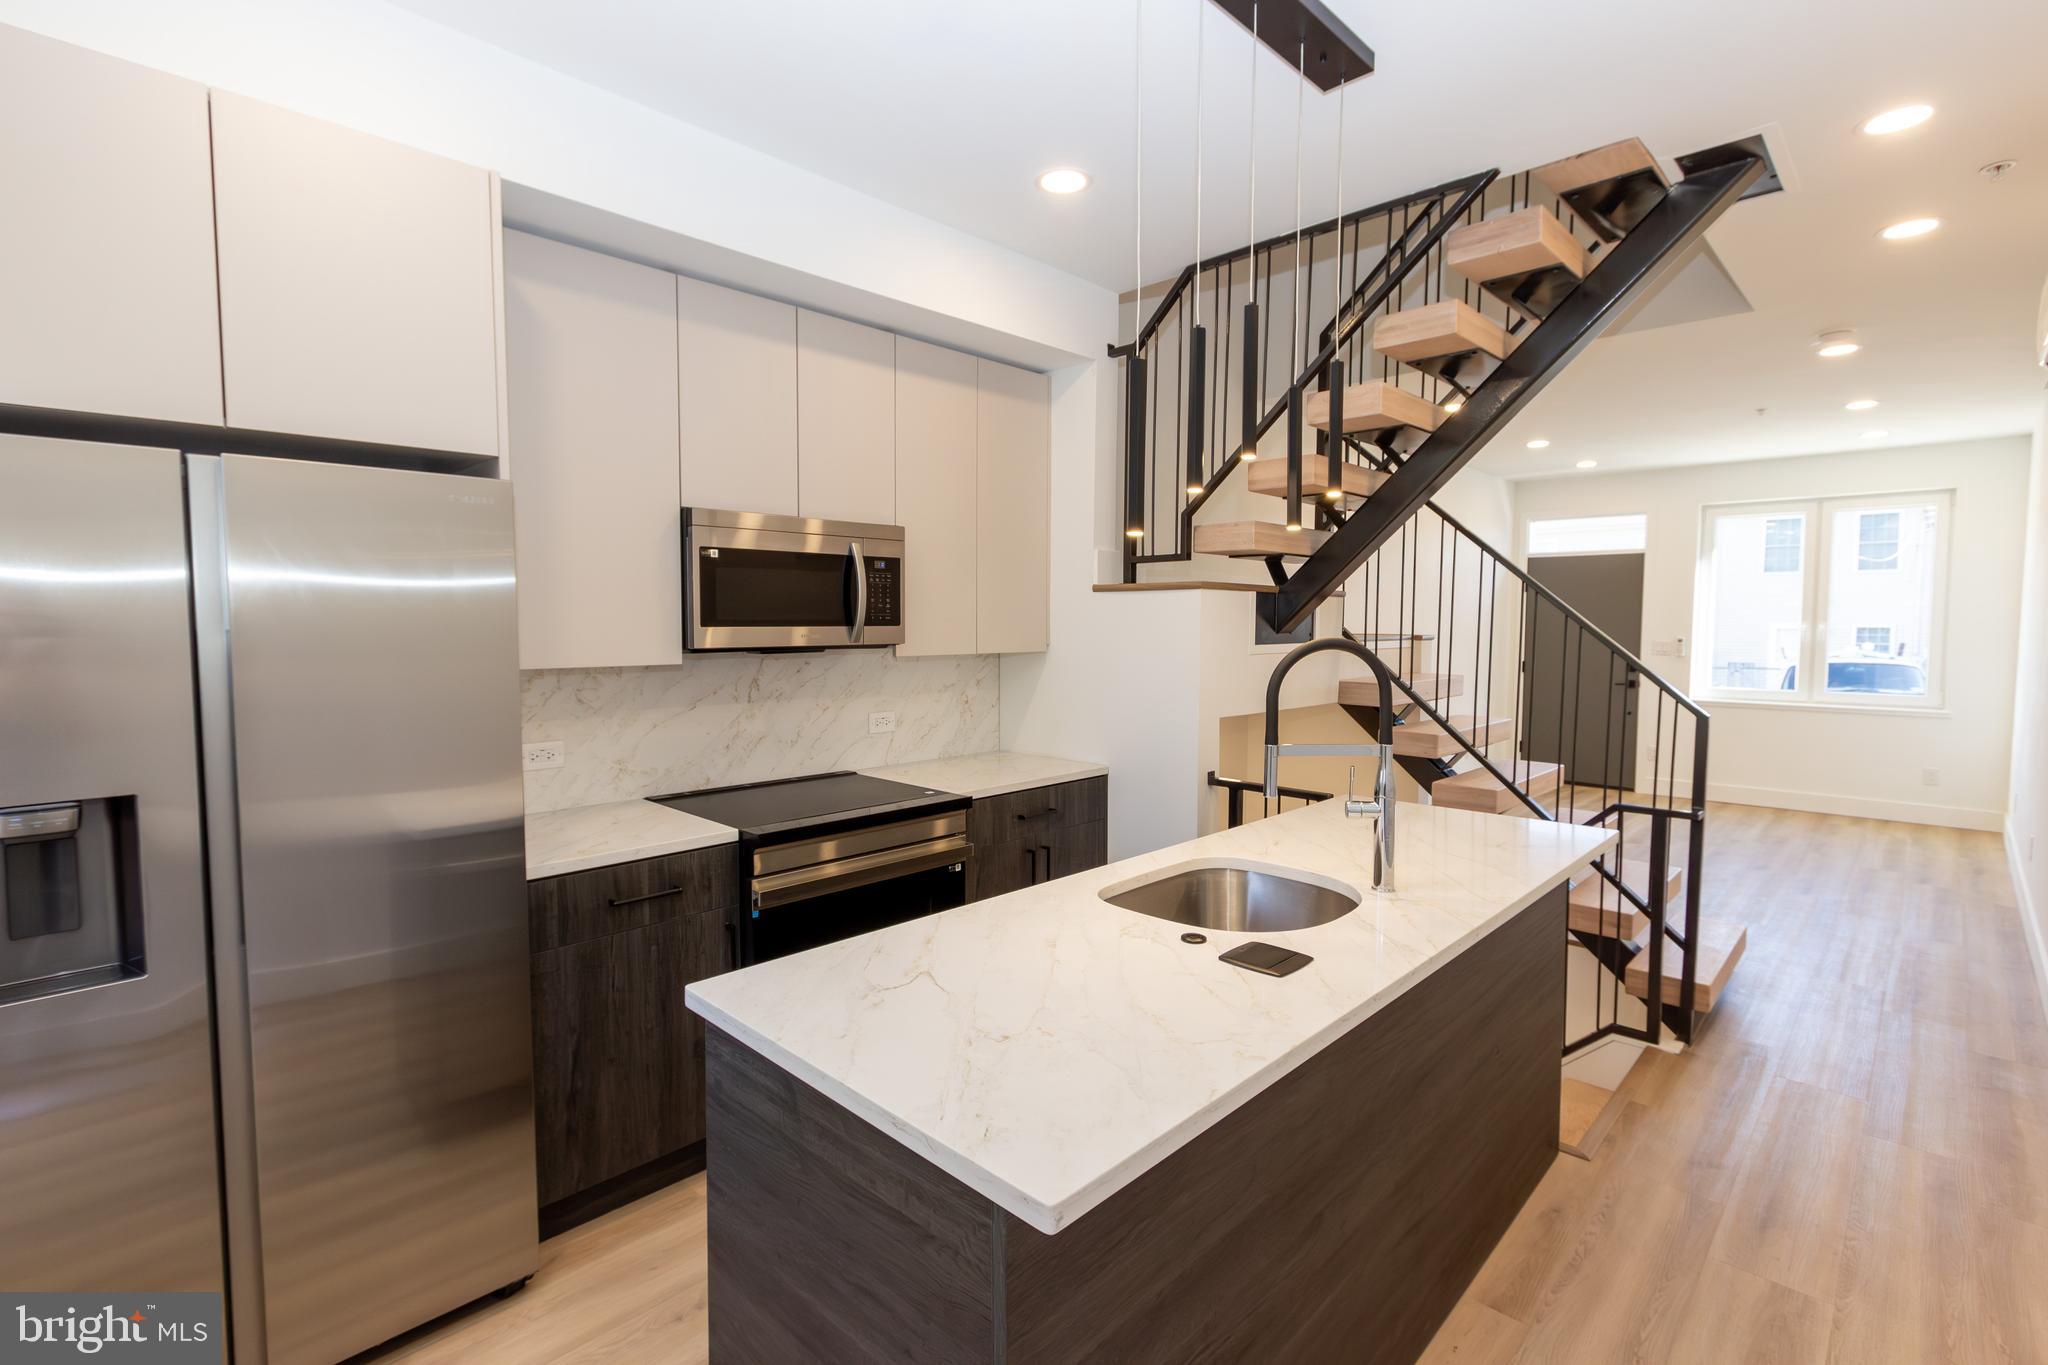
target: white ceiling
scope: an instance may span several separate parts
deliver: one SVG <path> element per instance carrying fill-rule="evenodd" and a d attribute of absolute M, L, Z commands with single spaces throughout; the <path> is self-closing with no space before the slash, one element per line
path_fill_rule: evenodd
<path fill-rule="evenodd" d="M 1543 476 L 1595 457 L 1603 470 L 2005 434 L 2030 428 L 2042 406 L 2030 341 L 2048 253 L 2048 10 L 2043 0 L 1805 0 L 1716 0 L 1711 5 L 1637 0 L 1475 0 L 1457 7 L 1330 0 L 1377 51 L 1381 69 L 1344 97 L 1344 201 L 1350 208 L 1489 166 L 1513 170 L 1632 134 L 1666 158 L 1767 128 L 1791 192 L 1739 205 L 1709 237 L 1754 312 L 1604 339 L 1536 401 L 1481 465 L 1511 477 Z M 1132 0 L 798 0 L 742 5 L 665 0 L 399 0 L 414 12 L 849 185 L 1119 290 L 1141 275 L 1135 256 L 1135 9 Z M 1251 40 L 1207 0 L 1144 0 L 1143 279 L 1163 278 L 1193 255 L 1196 33 L 1203 52 L 1203 251 L 1244 241 Z M 1293 224 L 1297 81 L 1276 57 L 1258 53 L 1259 232 Z M 1338 97 L 1310 90 L 1303 101 L 1304 216 L 1332 212 Z M 1860 118 L 1909 101 L 1936 105 L 1931 124 L 1887 140 L 1858 135 Z M 1080 165 L 1096 178 L 1086 194 L 1059 200 L 1034 189 L 1036 173 L 1054 164 Z M 1811 357 L 1814 332 L 1854 326 L 1866 350 L 1842 362 Z M 1874 236 L 1885 223 L 1923 214 L 1947 220 L 1933 237 L 1895 245 Z M 2005 157 L 2021 164 L 1997 185 L 1976 175 L 1978 165 Z M 1856 396 L 1882 400 L 1872 414 L 1841 411 Z M 1554 441 L 1540 454 L 1522 448 L 1536 434 Z"/>

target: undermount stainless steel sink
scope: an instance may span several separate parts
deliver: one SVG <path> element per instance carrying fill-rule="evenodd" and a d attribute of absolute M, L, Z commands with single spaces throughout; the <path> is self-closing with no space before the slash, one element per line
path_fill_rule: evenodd
<path fill-rule="evenodd" d="M 1273 932 L 1303 929 L 1331 921 L 1358 907 L 1359 896 L 1339 888 L 1272 871 L 1229 865 L 1207 865 L 1174 869 L 1152 879 L 1105 890 L 1101 898 L 1124 909 L 1202 929 L 1243 932 Z"/>

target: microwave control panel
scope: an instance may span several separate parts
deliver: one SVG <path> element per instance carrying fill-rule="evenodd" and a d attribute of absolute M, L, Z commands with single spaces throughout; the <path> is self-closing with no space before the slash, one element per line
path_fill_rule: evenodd
<path fill-rule="evenodd" d="M 867 557 L 866 564 L 868 583 L 868 603 L 866 624 L 871 627 L 897 626 L 902 624 L 900 579 L 901 559 L 894 557 Z"/>

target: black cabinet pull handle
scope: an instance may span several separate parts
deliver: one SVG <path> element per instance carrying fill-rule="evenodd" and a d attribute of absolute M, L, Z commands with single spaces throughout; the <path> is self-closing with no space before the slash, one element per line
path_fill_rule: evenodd
<path fill-rule="evenodd" d="M 1038 880 L 1037 864 L 1038 852 L 1037 848 L 1025 848 L 1028 862 L 1027 873 L 1027 884 L 1035 884 Z"/>
<path fill-rule="evenodd" d="M 1044 854 L 1044 876 L 1047 881 L 1051 880 L 1052 848 L 1048 845 L 1041 846 Z"/>
<path fill-rule="evenodd" d="M 619 898 L 612 898 L 607 902 L 612 909 L 653 900 L 685 894 L 683 888 L 671 888 L 635 896 Z"/>

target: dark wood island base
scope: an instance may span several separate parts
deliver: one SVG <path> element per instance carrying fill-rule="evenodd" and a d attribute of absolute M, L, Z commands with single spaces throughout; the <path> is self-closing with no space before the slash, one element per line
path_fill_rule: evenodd
<path fill-rule="evenodd" d="M 1561 885 L 1056 1235 L 1043 1234 L 721 1031 L 709 1030 L 709 1304 L 712 1359 L 719 1365 L 786 1365 L 790 1362 L 1161 1362 L 1407 1362 L 1419 1355 L 1556 1156 L 1565 971 L 1565 893 Z"/>

